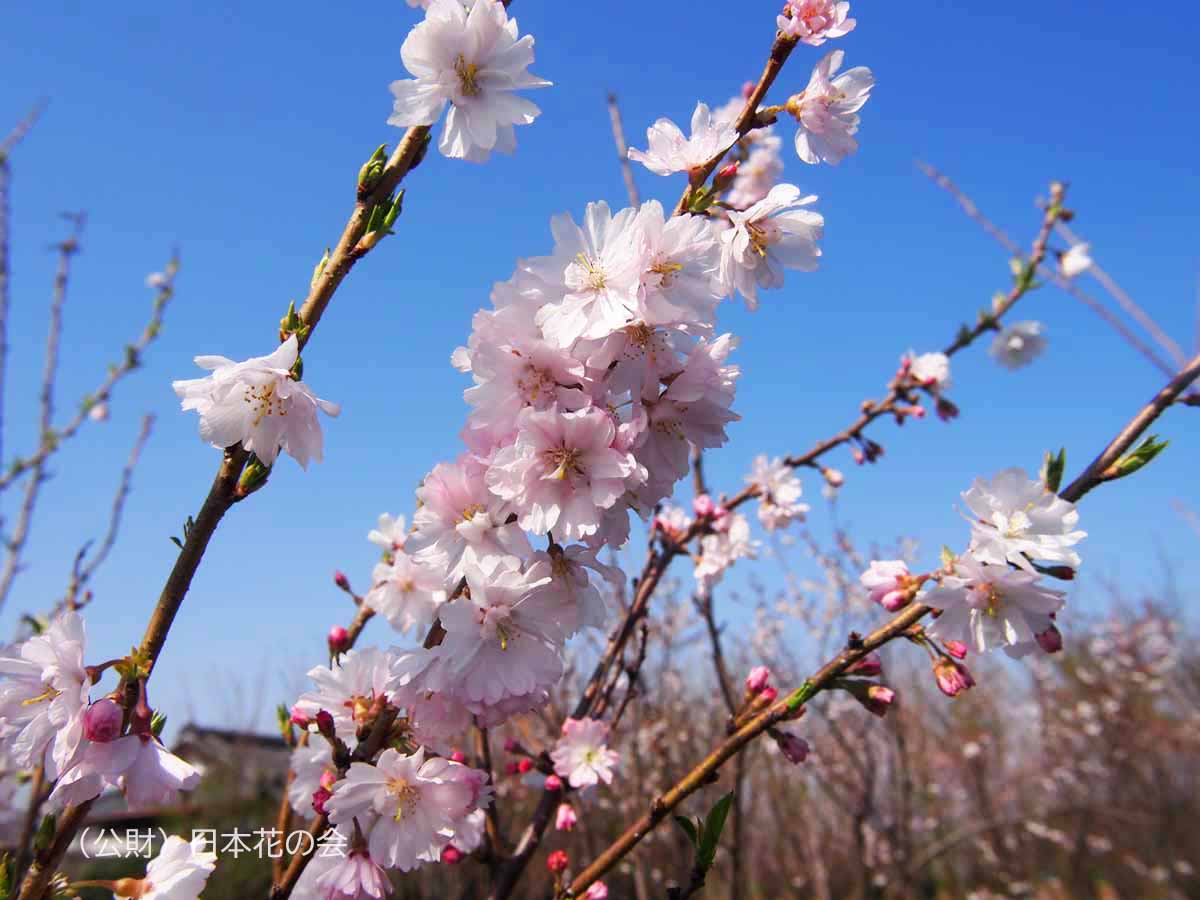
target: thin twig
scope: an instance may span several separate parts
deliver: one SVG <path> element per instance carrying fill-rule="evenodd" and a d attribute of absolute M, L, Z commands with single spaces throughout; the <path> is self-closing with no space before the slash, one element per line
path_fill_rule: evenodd
<path fill-rule="evenodd" d="M 111 507 L 107 529 L 99 547 L 89 560 L 84 562 L 90 547 L 90 542 L 83 545 L 78 552 L 73 565 L 71 578 L 65 597 L 65 606 L 73 609 L 80 591 L 86 586 L 100 566 L 104 563 L 116 542 L 123 514 L 124 506 L 131 489 L 133 476 L 144 448 L 151 434 L 155 420 L 154 415 L 148 414 L 143 417 L 140 430 L 123 469 Z"/>
<path fill-rule="evenodd" d="M 593 862 L 579 873 L 560 897 L 579 896 L 627 854 L 687 797 L 711 781 L 724 763 L 754 739 L 780 722 L 797 715 L 803 706 L 828 687 L 852 665 L 891 641 L 906 633 L 932 610 L 921 604 L 913 604 L 866 637 L 853 642 L 787 696 L 740 727 L 668 791 L 653 800 L 647 813 L 631 826 Z M 1060 496 L 1067 500 L 1076 501 L 1105 480 L 1104 471 L 1128 449 L 1178 396 L 1200 377 L 1200 359 L 1199 355 L 1137 413 L 1103 452 Z"/>
<path fill-rule="evenodd" d="M 628 155 L 628 147 L 625 137 L 617 98 L 614 93 L 608 93 L 608 105 L 614 141 L 617 151 L 619 163 L 631 206 L 636 207 L 640 206 L 640 197 Z"/>

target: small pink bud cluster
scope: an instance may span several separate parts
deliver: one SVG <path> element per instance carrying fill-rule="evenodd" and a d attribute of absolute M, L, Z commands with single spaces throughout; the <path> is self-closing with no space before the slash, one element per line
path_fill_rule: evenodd
<path fill-rule="evenodd" d="M 338 625 L 334 625 L 330 630 L 327 637 L 330 654 L 335 655 L 341 653 L 348 648 L 349 642 L 349 633 L 345 627 Z"/>
<path fill-rule="evenodd" d="M 721 523 L 726 520 L 729 514 L 729 510 L 718 504 L 707 494 L 700 494 L 693 500 L 693 511 L 698 518 L 712 521 L 716 530 L 722 530 Z"/>
<path fill-rule="evenodd" d="M 463 852 L 452 844 L 448 844 L 442 851 L 441 856 L 441 862 L 448 865 L 454 865 L 461 861 L 463 857 Z"/>
<path fill-rule="evenodd" d="M 550 774 L 546 779 L 544 783 L 544 788 L 546 791 L 557 792 L 563 790 L 563 782 L 556 774 Z"/>
<path fill-rule="evenodd" d="M 113 700 L 106 697 L 91 704 L 84 713 L 83 722 L 84 735 L 89 741 L 99 743 L 108 743 L 120 736 L 124 717 L 122 708 Z"/>
<path fill-rule="evenodd" d="M 1044 652 L 1051 654 L 1059 652 L 1063 649 L 1063 640 L 1061 632 L 1055 625 L 1051 625 L 1048 629 L 1036 635 L 1036 639 L 1038 644 Z"/>
<path fill-rule="evenodd" d="M 556 875 L 558 875 L 565 871 L 569 864 L 569 858 L 566 852 L 562 850 L 558 850 L 549 854 L 546 864 L 548 870 Z"/>

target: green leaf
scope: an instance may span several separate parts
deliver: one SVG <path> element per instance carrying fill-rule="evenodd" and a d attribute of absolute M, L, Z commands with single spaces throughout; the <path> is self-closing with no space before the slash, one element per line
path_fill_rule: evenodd
<path fill-rule="evenodd" d="M 15 861 L 9 854 L 5 853 L 0 859 L 0 900 L 8 900 L 12 895 L 14 886 L 15 866 Z"/>
<path fill-rule="evenodd" d="M 940 558 L 943 568 L 949 569 L 953 566 L 957 559 L 956 554 L 947 546 L 945 544 L 941 550 Z"/>
<path fill-rule="evenodd" d="M 1050 492 L 1057 494 L 1060 488 L 1066 464 L 1065 448 L 1061 448 L 1057 454 L 1046 451 L 1041 472 L 1041 479 Z"/>
<path fill-rule="evenodd" d="M 691 819 L 683 816 L 676 815 L 673 818 L 680 827 L 687 835 L 693 847 L 697 846 L 698 837 L 697 828 Z"/>
<path fill-rule="evenodd" d="M 1150 435 L 1139 446 L 1122 457 L 1103 473 L 1103 477 L 1107 480 L 1112 480 L 1124 477 L 1132 474 L 1148 464 L 1168 446 L 1169 441 L 1159 441 L 1156 435 Z"/>
<path fill-rule="evenodd" d="M 719 840 L 734 799 L 734 791 L 725 795 L 717 802 L 709 813 L 705 821 L 697 850 L 697 866 L 706 871 L 713 863 Z"/>
<path fill-rule="evenodd" d="M 181 551 L 183 548 L 183 542 L 178 537 L 174 536 L 169 536 L 169 538 Z"/>

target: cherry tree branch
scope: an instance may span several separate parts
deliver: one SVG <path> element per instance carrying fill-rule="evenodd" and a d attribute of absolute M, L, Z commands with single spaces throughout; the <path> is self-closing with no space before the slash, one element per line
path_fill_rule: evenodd
<path fill-rule="evenodd" d="M 575 878 L 560 897 L 579 896 L 626 855 L 689 795 L 712 781 L 723 764 L 754 739 L 780 722 L 798 715 L 804 705 L 830 686 L 852 666 L 874 651 L 909 632 L 932 610 L 923 604 L 912 604 L 887 623 L 863 638 L 853 635 L 845 648 L 784 698 L 740 727 L 670 789 L 653 800 L 648 811 Z M 1200 377 L 1200 356 L 1197 356 L 1141 409 L 1087 469 L 1059 495 L 1073 503 L 1110 478 L 1105 472 L 1187 388 Z"/>
<path fill-rule="evenodd" d="M 627 191 L 631 206 L 636 207 L 640 206 L 640 195 L 634 177 L 631 164 L 628 155 L 628 146 L 625 138 L 617 96 L 613 93 L 609 93 L 607 100 L 613 135 L 623 179 Z"/>

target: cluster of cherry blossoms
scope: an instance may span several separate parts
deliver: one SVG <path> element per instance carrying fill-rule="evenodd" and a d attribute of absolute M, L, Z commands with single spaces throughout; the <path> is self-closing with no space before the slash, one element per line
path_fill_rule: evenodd
<path fill-rule="evenodd" d="M 947 558 L 942 569 L 926 574 L 912 574 L 903 560 L 873 561 L 860 578 L 871 599 L 893 613 L 915 601 L 934 608 L 936 619 L 923 630 L 934 653 L 934 672 L 939 687 L 951 697 L 974 685 L 973 677 L 960 661 L 972 650 L 980 653 L 999 648 L 1017 659 L 1039 650 L 1050 654 L 1061 650 L 1063 642 L 1054 618 L 1065 604 L 1065 592 L 1044 585 L 1045 577 L 1072 580 L 1081 561 L 1073 547 L 1087 535 L 1076 528 L 1079 516 L 1074 504 L 1058 496 L 1042 477 L 1032 480 L 1021 468 L 1004 469 L 989 481 L 979 479 L 961 496 L 970 515 L 971 539 L 965 554 Z"/>
<path fill-rule="evenodd" d="M 96 799 L 106 789 L 120 790 L 133 810 L 167 804 L 177 799 L 179 791 L 193 790 L 199 780 L 199 772 L 164 748 L 157 733 L 161 726 L 146 702 L 144 680 L 139 681 L 140 696 L 128 711 L 120 694 L 106 696 L 93 702 L 89 693 L 106 666 L 91 667 L 84 664 L 86 641 L 84 622 L 77 613 L 68 611 L 55 618 L 43 631 L 17 645 L 0 650 L 0 752 L 20 768 L 31 770 L 43 765 L 48 780 L 57 782 L 47 802 L 52 809 Z"/>

